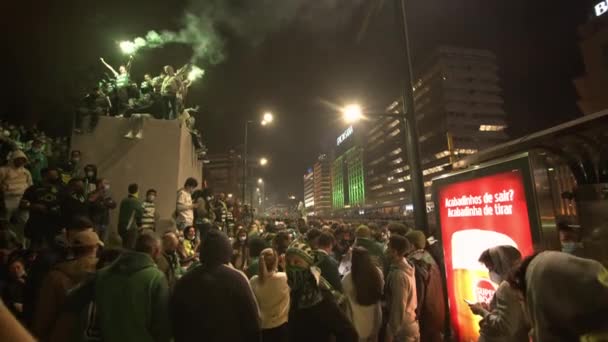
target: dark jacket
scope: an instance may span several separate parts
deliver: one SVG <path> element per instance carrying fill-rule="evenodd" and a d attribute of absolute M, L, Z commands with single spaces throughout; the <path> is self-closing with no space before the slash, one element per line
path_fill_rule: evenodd
<path fill-rule="evenodd" d="M 98 271 L 95 284 L 95 299 L 98 317 L 103 342 L 123 341 L 154 342 L 170 341 L 170 321 L 167 313 L 168 287 L 165 277 L 148 254 L 133 252 L 127 252 L 119 257 L 114 263 L 107 267 Z"/>
<path fill-rule="evenodd" d="M 197 267 L 186 274 L 177 282 L 170 304 L 171 316 L 173 320 L 173 331 L 175 342 L 198 341 L 214 342 L 235 341 L 260 341 L 260 325 L 257 305 L 246 277 L 238 271 L 225 265 L 207 267 L 203 265 Z"/>
<path fill-rule="evenodd" d="M 417 250 L 409 255 L 408 259 L 415 268 L 416 276 L 417 309 L 418 319 L 420 323 L 420 334 L 423 341 L 437 342 L 442 341 L 442 333 L 446 324 L 446 304 L 444 294 L 443 282 L 439 268 L 431 254 L 424 250 Z"/>
<path fill-rule="evenodd" d="M 341 277 L 339 273 L 339 264 L 332 256 L 328 255 L 325 251 L 321 250 L 315 250 L 315 264 L 321 271 L 321 275 L 336 291 L 343 292 L 341 280 Z"/>
<path fill-rule="evenodd" d="M 320 342 L 327 342 L 331 341 L 342 342 L 354 342 L 358 341 L 358 335 L 353 325 L 330 296 L 326 296 L 321 302 L 309 308 L 304 308 L 291 311 L 289 317 L 289 341 L 294 342 L 307 342 L 311 341 Z M 331 338 L 335 335 L 335 341 Z"/>
<path fill-rule="evenodd" d="M 120 204 L 118 224 L 118 230 L 119 234 L 123 234 L 127 232 L 127 230 L 136 229 L 141 226 L 141 222 L 143 215 L 143 205 L 135 196 L 129 195 L 128 197 L 122 200 Z"/>
<path fill-rule="evenodd" d="M 42 341 L 49 340 L 59 314 L 63 308 L 68 290 L 74 287 L 86 279 L 86 277 L 95 272 L 96 266 L 98 259 L 94 257 L 84 257 L 60 263 L 53 267 L 47 275 L 41 285 L 37 304 L 33 319 L 32 330 L 37 338 Z"/>

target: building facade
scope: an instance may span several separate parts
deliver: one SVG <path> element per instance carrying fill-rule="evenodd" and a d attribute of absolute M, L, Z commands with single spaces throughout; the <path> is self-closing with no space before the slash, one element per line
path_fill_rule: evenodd
<path fill-rule="evenodd" d="M 240 198 L 242 190 L 241 186 L 242 180 L 242 174 L 243 164 L 240 155 L 235 150 L 231 150 L 226 153 L 211 154 L 207 156 L 209 161 L 205 166 L 205 181 L 210 188 L 216 193 L 232 194 L 232 195 Z"/>
<path fill-rule="evenodd" d="M 608 2 L 604 1 L 599 1 L 594 6 L 590 21 L 579 28 L 579 34 L 581 38 L 580 47 L 586 71 L 585 75 L 575 80 L 574 83 L 580 98 L 578 104 L 581 111 L 586 115 L 594 113 L 608 108 L 608 96 L 606 96 L 606 89 L 608 89 Z"/>
<path fill-rule="evenodd" d="M 325 154 L 319 156 L 317 162 L 313 165 L 314 181 L 314 210 L 316 215 L 321 216 L 328 215 L 331 211 L 332 203 L 331 198 L 331 166 L 330 161 L 327 155 Z"/>
<path fill-rule="evenodd" d="M 496 57 L 491 51 L 448 47 L 441 47 L 417 70 L 413 89 L 424 181 L 428 203 L 430 199 L 432 179 L 451 170 L 451 164 L 463 157 L 506 141 L 506 119 Z M 333 213 L 348 212 L 358 214 L 405 215 L 412 210 L 411 202 L 409 165 L 405 148 L 405 134 L 403 121 L 398 117 L 384 117 L 367 119 L 351 126 L 337 137 L 331 163 L 332 205 Z M 402 110 L 402 102 L 396 101 L 386 108 L 386 113 L 397 113 Z"/>
<path fill-rule="evenodd" d="M 315 208 L 314 187 L 314 173 L 313 168 L 309 168 L 305 174 L 303 178 L 304 182 L 304 205 L 308 214 L 310 215 L 314 215 Z"/>
<path fill-rule="evenodd" d="M 506 116 L 496 57 L 492 52 L 485 50 L 448 47 L 439 47 L 422 67 L 418 68 L 413 86 L 416 120 L 419 136 L 419 144 L 427 201 L 430 201 L 431 179 L 451 170 L 451 164 L 463 157 L 476 153 L 481 150 L 497 145 L 507 140 L 506 127 Z"/>

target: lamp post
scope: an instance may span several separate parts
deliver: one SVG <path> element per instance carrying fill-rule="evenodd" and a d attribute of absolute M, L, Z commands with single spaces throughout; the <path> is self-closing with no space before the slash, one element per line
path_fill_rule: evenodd
<path fill-rule="evenodd" d="M 243 204 L 246 204 L 247 185 L 248 173 L 248 137 L 249 125 L 255 122 L 252 120 L 247 120 L 245 123 L 244 138 L 243 164 L 242 177 L 242 198 Z M 274 117 L 272 113 L 269 112 L 265 112 L 262 117 L 261 123 L 260 121 L 261 126 L 266 126 L 270 124 L 274 121 Z M 267 159 L 266 162 L 261 166 L 263 166 L 267 163 Z"/>
<path fill-rule="evenodd" d="M 426 206 L 423 175 L 420 160 L 418 131 L 416 125 L 415 111 L 413 95 L 412 66 L 410 43 L 406 7 L 406 0 L 395 0 L 396 6 L 399 10 L 402 28 L 403 56 L 406 62 L 403 83 L 403 114 L 399 116 L 404 126 L 405 140 L 405 146 L 410 169 L 412 200 L 414 208 L 414 216 L 416 228 L 428 234 L 429 233 Z"/>

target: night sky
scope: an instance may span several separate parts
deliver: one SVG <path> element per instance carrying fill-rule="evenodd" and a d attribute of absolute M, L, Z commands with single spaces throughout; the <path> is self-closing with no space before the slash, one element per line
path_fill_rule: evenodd
<path fill-rule="evenodd" d="M 357 100 L 369 108 L 382 109 L 400 94 L 402 63 L 400 44 L 392 0 L 249 0 L 245 2 L 230 0 L 169 1 L 149 0 L 110 1 L 54 0 L 40 1 L 26 0 L 3 3 L 4 45 L 5 87 L 0 115 L 29 123 L 38 122 L 55 133 L 65 132 L 73 104 L 104 70 L 98 59 L 101 55 L 116 67 L 124 58 L 117 49 L 117 41 L 145 34 L 149 30 L 179 30 L 185 10 L 212 4 L 227 6 L 223 17 L 233 14 L 230 25 L 220 22 L 217 27 L 225 43 L 225 60 L 215 66 L 200 60 L 207 73 L 204 79 L 193 86 L 189 94 L 189 104 L 199 104 L 203 109 L 197 121 L 211 153 L 223 152 L 242 143 L 243 123 L 246 118 L 257 119 L 265 109 L 275 113 L 276 125 L 269 129 L 253 129 L 250 142 L 252 153 L 268 156 L 272 164 L 261 176 L 270 179 L 269 189 L 284 195 L 292 192 L 301 197 L 303 172 L 314 162 L 317 155 L 333 143 L 336 133 L 344 128 L 333 106 Z M 584 72 L 578 48 L 577 26 L 588 20 L 593 3 L 586 0 L 555 1 L 545 0 L 409 0 L 409 12 L 415 64 L 427 57 L 431 49 L 439 44 L 490 49 L 498 55 L 511 136 L 517 137 L 579 116 L 572 79 Z M 143 51 L 137 55 L 132 74 L 138 82 L 145 72 L 158 73 L 164 64 L 182 65 L 191 58 L 189 46 L 170 44 L 161 49 Z M 292 4 L 291 12 L 258 14 L 252 4 L 273 3 Z M 236 26 L 244 12 L 248 17 Z"/>

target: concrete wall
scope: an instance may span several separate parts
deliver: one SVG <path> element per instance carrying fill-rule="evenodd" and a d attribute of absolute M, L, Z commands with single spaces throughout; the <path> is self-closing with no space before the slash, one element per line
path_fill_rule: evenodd
<path fill-rule="evenodd" d="M 167 225 L 175 209 L 176 194 L 178 189 L 182 187 L 187 177 L 192 177 L 198 180 L 200 185 L 202 178 L 202 162 L 198 160 L 191 140 L 191 136 L 185 127 L 181 127 L 176 119 L 171 121 L 152 119 L 145 119 L 143 125 L 143 139 L 128 139 L 123 137 L 130 129 L 129 119 L 108 117 L 101 117 L 95 132 L 72 136 L 72 150 L 76 149 L 82 152 L 83 165 L 89 164 L 97 164 L 99 176 L 110 180 L 112 197 L 119 203 L 127 194 L 127 188 L 130 183 L 138 183 L 140 191 L 140 198 L 144 199 L 146 190 L 153 188 L 158 191 L 157 206 L 163 225 Z M 110 226 L 112 230 L 116 229 L 118 213 L 118 207 L 112 214 Z"/>

